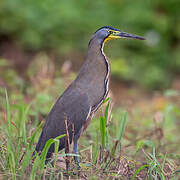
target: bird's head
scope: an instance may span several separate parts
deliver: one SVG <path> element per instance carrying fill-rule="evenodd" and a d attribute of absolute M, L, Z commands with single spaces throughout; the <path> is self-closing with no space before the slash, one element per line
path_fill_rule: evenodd
<path fill-rule="evenodd" d="M 129 38 L 134 39 L 145 40 L 145 38 L 140 36 L 131 34 L 124 32 L 123 32 L 118 29 L 114 28 L 110 26 L 106 26 L 102 27 L 95 32 L 93 36 L 93 38 L 95 38 L 101 41 L 101 42 L 105 42 L 109 40 L 123 38 Z"/>

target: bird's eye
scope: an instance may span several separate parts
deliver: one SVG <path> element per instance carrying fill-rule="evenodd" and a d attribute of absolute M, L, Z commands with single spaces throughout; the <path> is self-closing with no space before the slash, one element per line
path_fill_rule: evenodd
<path fill-rule="evenodd" d="M 113 31 L 111 30 L 107 31 L 111 34 L 113 34 Z"/>

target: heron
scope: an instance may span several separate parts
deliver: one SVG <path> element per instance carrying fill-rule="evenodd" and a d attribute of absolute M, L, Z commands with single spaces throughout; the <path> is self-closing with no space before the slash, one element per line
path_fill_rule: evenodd
<path fill-rule="evenodd" d="M 108 94 L 109 90 L 110 64 L 108 59 L 103 51 L 104 44 L 109 40 L 115 39 L 126 38 L 144 40 L 145 38 L 141 36 L 130 34 L 117 29 L 110 26 L 104 26 L 97 30 L 92 36 L 89 42 L 87 52 L 83 63 L 77 76 L 73 82 L 72 82 L 58 99 L 47 116 L 45 123 L 42 129 L 42 132 L 39 139 L 35 149 L 36 153 L 41 153 L 47 141 L 51 138 L 55 138 L 58 136 L 68 133 L 68 140 L 66 136 L 60 139 L 59 140 L 59 151 L 65 148 L 67 151 L 65 152 L 69 152 L 68 142 L 71 144 L 73 141 L 73 153 L 78 154 L 77 148 L 78 146 L 78 141 L 82 133 L 88 126 L 93 116 L 98 109 L 106 98 Z M 52 144 L 49 149 L 46 158 L 47 163 L 51 156 L 54 151 L 54 144 Z M 79 168 L 79 160 L 78 156 L 74 156 L 75 162 Z"/>

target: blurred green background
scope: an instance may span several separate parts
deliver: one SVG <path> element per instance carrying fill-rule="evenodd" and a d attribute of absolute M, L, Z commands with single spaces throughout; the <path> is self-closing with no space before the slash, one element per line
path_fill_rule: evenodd
<path fill-rule="evenodd" d="M 121 156 L 126 156 L 131 162 L 129 167 L 134 163 L 138 166 L 133 169 L 139 168 L 138 164 L 145 165 L 148 159 L 141 149 L 145 149 L 146 153 L 151 151 L 155 147 L 158 160 L 162 165 L 162 170 L 167 174 L 171 175 L 179 172 L 180 156 L 180 150 L 179 146 L 180 138 L 179 134 L 180 130 L 180 46 L 180 0 L 98 0 L 94 1 L 86 0 L 0 0 L 0 124 L 0 180 L 3 174 L 7 176 L 12 173 L 12 164 L 8 152 L 9 142 L 14 143 L 11 147 L 15 159 L 14 172 L 19 178 L 21 173 L 26 179 L 30 174 L 29 168 L 24 174 L 23 166 L 20 162 L 28 145 L 26 141 L 39 126 L 40 122 L 44 122 L 46 116 L 57 99 L 76 76 L 84 59 L 90 38 L 97 29 L 103 26 L 112 26 L 126 32 L 146 37 L 147 41 L 140 41 L 123 39 L 107 42 L 104 48 L 105 53 L 109 58 L 111 66 L 110 102 L 108 127 L 109 131 L 109 144 L 107 149 L 111 149 L 121 130 L 122 114 L 127 111 L 127 125 L 123 137 L 121 153 L 117 152 Z M 79 144 L 82 150 L 92 144 L 98 148 L 100 144 L 100 133 L 99 116 L 103 116 L 106 107 L 102 106 L 82 137 Z M 91 151 L 82 151 L 82 157 L 90 157 Z M 39 130 L 33 144 L 35 145 L 41 132 Z M 92 178 L 94 172 L 88 164 L 91 175 L 86 177 Z M 7 89 L 10 105 L 8 106 L 8 99 L 5 95 L 5 89 Z M 7 129 L 12 126 L 13 130 L 7 133 Z M 93 154 L 102 151 L 97 151 L 93 149 Z M 150 165 L 154 167 L 154 160 Z M 108 179 L 107 172 L 104 179 Z"/>
<path fill-rule="evenodd" d="M 4 42 L 13 42 L 19 47 L 26 56 L 31 56 L 32 53 L 43 51 L 55 55 L 55 61 L 63 61 L 67 58 L 77 63 L 82 62 L 87 46 L 89 40 L 93 32 L 102 26 L 109 25 L 120 29 L 127 32 L 145 36 L 147 38 L 146 42 L 127 40 L 115 41 L 108 44 L 105 49 L 106 54 L 110 57 L 112 73 L 113 77 L 119 79 L 129 82 L 134 82 L 146 89 L 163 89 L 169 87 L 175 78 L 179 76 L 180 72 L 180 15 L 179 10 L 180 4 L 179 0 L 138 0 L 134 1 L 130 0 L 99 0 L 95 1 L 85 0 L 50 0 L 0 0 L 0 56 L 4 58 L 3 47 Z M 25 58 L 24 61 L 31 61 L 32 57 L 27 60 Z M 21 61 L 24 64 L 30 63 Z M 7 52 L 5 57 L 8 57 Z M 21 67 L 24 70 L 23 64 Z M 14 58 L 18 59 L 19 57 Z"/>

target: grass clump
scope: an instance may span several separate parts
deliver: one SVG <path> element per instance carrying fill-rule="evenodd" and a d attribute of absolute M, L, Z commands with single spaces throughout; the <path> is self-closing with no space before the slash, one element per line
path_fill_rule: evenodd
<path fill-rule="evenodd" d="M 27 104 L 20 101 L 12 103 L 8 96 L 7 91 L 5 91 L 4 103 L 2 103 L 1 114 L 0 151 L 0 174 L 3 179 L 39 179 L 43 178 L 52 179 L 61 179 L 69 177 L 74 178 L 81 178 L 85 177 L 95 179 L 105 178 L 110 179 L 114 178 L 121 179 L 136 179 L 141 178 L 149 180 L 150 179 L 168 179 L 177 180 L 179 171 L 179 162 L 177 153 L 170 150 L 164 143 L 163 137 L 159 137 L 161 141 L 158 140 L 157 136 L 150 136 L 152 130 L 154 135 L 158 134 L 157 128 L 164 132 L 164 124 L 156 124 L 156 127 L 152 128 L 151 131 L 147 130 L 149 135 L 143 133 L 144 129 L 137 125 L 132 128 L 129 124 L 132 117 L 123 110 L 111 111 L 111 107 L 110 98 L 105 101 L 106 105 L 101 108 L 102 112 L 98 120 L 94 119 L 87 130 L 81 138 L 79 146 L 80 148 L 80 163 L 81 169 L 77 171 L 73 158 L 74 154 L 72 154 L 70 150 L 69 154 L 62 153 L 58 153 L 59 139 L 65 135 L 51 139 L 46 143 L 45 147 L 40 156 L 36 153 L 32 159 L 32 155 L 43 124 L 37 122 L 31 113 L 32 109 L 31 104 Z M 55 152 L 51 162 L 45 165 L 45 159 L 48 149 L 52 143 L 55 143 Z M 175 110 L 177 117 L 179 112 L 178 108 L 173 106 L 173 108 L 167 108 L 166 115 L 166 123 L 169 123 L 170 114 Z M 67 173 L 65 169 L 65 159 L 68 157 L 70 161 L 70 169 Z M 132 138 L 132 136 L 138 132 L 142 133 L 142 137 Z M 135 118 L 133 123 L 137 123 Z M 165 152 L 169 150 L 169 153 Z M 3 111 L 5 116 L 3 116 Z"/>

